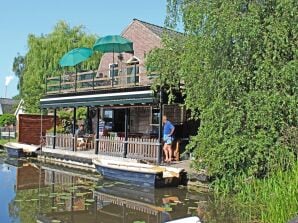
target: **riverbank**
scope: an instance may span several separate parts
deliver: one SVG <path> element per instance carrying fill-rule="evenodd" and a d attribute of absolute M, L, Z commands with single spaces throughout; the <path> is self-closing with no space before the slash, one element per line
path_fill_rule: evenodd
<path fill-rule="evenodd" d="M 267 178 L 263 179 L 251 179 L 247 181 L 239 181 L 239 192 L 232 197 L 231 202 L 239 206 L 239 208 L 246 211 L 241 214 L 243 219 L 247 219 L 247 222 L 277 223 L 285 223 L 290 222 L 290 220 L 298 216 L 298 192 L 297 188 L 298 182 L 298 162 L 291 170 L 285 171 L 279 171 Z"/>

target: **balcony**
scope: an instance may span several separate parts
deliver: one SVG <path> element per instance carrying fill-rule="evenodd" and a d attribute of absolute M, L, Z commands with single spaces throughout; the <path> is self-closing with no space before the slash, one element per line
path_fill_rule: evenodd
<path fill-rule="evenodd" d="M 148 74 L 143 64 L 135 64 L 133 65 L 123 65 L 119 67 L 114 67 L 114 69 L 108 69 L 101 72 L 93 71 L 82 72 L 65 74 L 59 76 L 47 78 L 46 83 L 46 95 L 70 93 L 83 92 L 103 90 L 111 89 L 124 88 L 128 88 L 142 86 L 149 86 L 151 85 L 156 74 Z"/>

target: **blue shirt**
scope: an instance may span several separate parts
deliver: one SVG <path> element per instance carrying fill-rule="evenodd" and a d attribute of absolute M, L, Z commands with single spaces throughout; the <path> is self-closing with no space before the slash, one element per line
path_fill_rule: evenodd
<path fill-rule="evenodd" d="M 169 135 L 174 128 L 174 127 L 170 121 L 166 121 L 165 125 L 164 123 L 163 132 L 164 135 Z"/>

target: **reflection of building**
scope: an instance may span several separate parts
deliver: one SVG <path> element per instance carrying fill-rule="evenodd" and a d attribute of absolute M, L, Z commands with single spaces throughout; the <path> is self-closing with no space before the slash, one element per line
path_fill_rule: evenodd
<path fill-rule="evenodd" d="M 175 188 L 168 188 L 156 190 L 152 188 L 142 187 L 111 181 L 101 180 L 97 177 L 89 176 L 80 171 L 74 173 L 71 169 L 58 168 L 52 165 L 42 167 L 45 172 L 45 185 L 49 185 L 52 194 L 64 194 L 67 190 L 71 195 L 61 206 L 61 197 L 58 196 L 47 199 L 43 202 L 51 202 L 52 207 L 57 207 L 57 209 L 41 213 L 38 218 L 39 222 L 50 222 L 55 219 L 65 223 L 83 223 L 87 222 L 100 223 L 118 223 L 116 222 L 130 223 L 139 220 L 144 220 L 148 223 L 162 223 L 168 220 L 177 218 L 187 215 L 187 208 L 179 203 L 174 208 L 179 207 L 179 211 L 171 213 L 167 212 L 165 206 L 168 202 L 163 199 L 164 195 L 167 194 L 175 198 L 176 201 L 183 201 L 186 196 L 186 192 Z M 71 188 L 76 188 L 73 192 Z M 87 202 L 89 198 L 92 202 Z M 95 184 L 97 186 L 91 186 Z"/>
<path fill-rule="evenodd" d="M 16 188 L 17 190 L 34 189 L 36 188 L 45 186 L 44 181 L 45 177 L 45 173 L 42 171 L 40 171 L 39 167 L 29 163 L 26 163 L 21 166 L 17 168 Z"/>

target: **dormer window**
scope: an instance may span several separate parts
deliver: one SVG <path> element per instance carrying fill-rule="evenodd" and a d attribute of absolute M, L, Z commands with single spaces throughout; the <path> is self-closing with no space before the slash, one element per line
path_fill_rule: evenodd
<path fill-rule="evenodd" d="M 139 71 L 140 73 L 139 66 L 139 59 L 137 57 L 133 56 L 126 62 L 127 64 L 127 82 L 130 83 L 139 83 Z"/>

